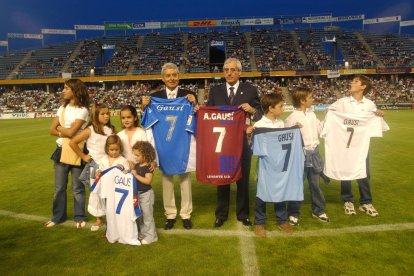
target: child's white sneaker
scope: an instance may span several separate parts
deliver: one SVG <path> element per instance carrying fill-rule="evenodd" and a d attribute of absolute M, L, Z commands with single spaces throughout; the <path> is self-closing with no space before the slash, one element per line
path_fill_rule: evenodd
<path fill-rule="evenodd" d="M 363 204 L 359 206 L 359 210 L 365 213 L 370 216 L 375 217 L 379 215 L 379 214 L 373 206 L 372 204 Z"/>
<path fill-rule="evenodd" d="M 313 217 L 318 219 L 323 222 L 328 222 L 330 221 L 329 217 L 325 214 L 327 213 L 323 213 L 319 215 L 317 215 L 313 213 L 312 214 Z"/>
<path fill-rule="evenodd" d="M 152 243 L 144 239 L 142 240 L 141 241 L 142 246 L 143 245 L 148 245 Z"/>
<path fill-rule="evenodd" d="M 354 209 L 354 204 L 351 202 L 345 202 L 344 204 L 344 208 L 345 214 L 350 215 L 356 215 L 355 208 Z"/>
<path fill-rule="evenodd" d="M 298 218 L 293 216 L 289 216 L 288 221 L 290 225 L 294 226 L 298 226 L 299 224 L 299 220 Z"/>

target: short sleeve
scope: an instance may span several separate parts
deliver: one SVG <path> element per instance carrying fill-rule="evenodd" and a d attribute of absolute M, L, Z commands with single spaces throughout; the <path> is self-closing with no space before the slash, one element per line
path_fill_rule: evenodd
<path fill-rule="evenodd" d="M 83 121 L 87 122 L 89 117 L 89 114 L 88 109 L 87 109 L 84 107 L 80 108 L 78 108 L 77 113 L 75 119 L 83 120 Z"/>
<path fill-rule="evenodd" d="M 290 116 L 284 121 L 285 128 L 286 127 L 291 127 L 295 125 L 296 125 L 296 123 L 294 119 Z"/>
<path fill-rule="evenodd" d="M 328 107 L 329 110 L 341 112 L 345 111 L 343 109 L 342 99 L 344 98 L 340 99 L 333 103 Z"/>
<path fill-rule="evenodd" d="M 55 116 L 60 117 L 62 116 L 62 111 L 63 113 L 64 107 L 62 106 L 60 106 L 57 112 L 57 115 Z"/>
<path fill-rule="evenodd" d="M 147 136 L 145 129 L 139 127 L 137 130 L 138 134 L 137 141 L 148 141 Z"/>
<path fill-rule="evenodd" d="M 129 170 L 130 169 L 128 160 L 126 158 L 122 158 L 123 160 L 122 166 L 123 166 L 125 170 Z"/>
<path fill-rule="evenodd" d="M 142 124 L 145 129 L 147 129 L 153 126 L 158 120 L 158 119 L 155 113 L 151 108 L 151 103 L 145 110 L 144 114 L 142 118 Z"/>
<path fill-rule="evenodd" d="M 253 141 L 252 146 L 253 154 L 257 156 L 265 156 L 267 155 L 266 148 L 266 140 L 261 138 L 264 138 L 259 136 L 261 135 L 254 135 L 253 137 Z"/>
<path fill-rule="evenodd" d="M 330 119 L 330 115 L 331 111 L 328 111 L 325 117 L 325 119 L 322 124 L 321 126 L 320 135 L 321 138 L 325 138 L 327 136 L 329 129 Z"/>

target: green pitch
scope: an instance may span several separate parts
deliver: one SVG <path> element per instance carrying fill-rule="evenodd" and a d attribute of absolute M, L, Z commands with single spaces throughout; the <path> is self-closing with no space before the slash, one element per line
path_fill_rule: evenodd
<path fill-rule="evenodd" d="M 73 221 L 47 229 L 42 224 L 51 218 L 53 191 L 53 164 L 49 158 L 55 147 L 54 138 L 47 134 L 52 119 L 13 120 L 0 120 L 0 275 L 66 274 L 89 275 L 104 274 L 125 275 L 134 274 L 159 275 L 261 275 L 294 274 L 308 275 L 323 274 L 377 274 L 408 275 L 414 271 L 414 255 L 411 248 L 414 243 L 414 213 L 412 208 L 414 176 L 414 111 L 387 111 L 385 117 L 391 129 L 383 138 L 372 138 L 370 151 L 373 202 L 380 215 L 374 219 L 358 211 L 356 216 L 344 215 L 339 193 L 339 183 L 333 180 L 329 185 L 321 184 L 327 203 L 327 213 L 331 219 L 330 223 L 324 224 L 311 217 L 308 187 L 305 182 L 305 201 L 301 210 L 300 225 L 293 236 L 286 236 L 278 233 L 272 208 L 268 204 L 267 238 L 263 239 L 253 236 L 252 229 L 241 226 L 235 219 L 235 192 L 231 196 L 231 206 L 229 219 L 221 229 L 213 229 L 216 192 L 215 187 L 199 184 L 193 176 L 193 230 L 184 230 L 179 219 L 172 231 L 159 230 L 159 241 L 148 246 L 135 247 L 119 244 L 110 244 L 101 237 L 102 232 L 92 233 L 88 228 L 77 230 Z M 153 185 L 156 194 L 155 217 L 157 227 L 161 229 L 164 223 L 161 182 L 157 172 Z M 253 166 L 251 177 L 251 219 L 253 220 L 255 166 Z M 68 187 L 68 217 L 73 215 L 72 194 Z M 353 191 L 357 201 L 359 195 L 356 183 L 353 183 Z M 111 119 L 119 129 L 119 117 Z M 177 184 L 176 193 L 179 207 L 179 188 Z"/>

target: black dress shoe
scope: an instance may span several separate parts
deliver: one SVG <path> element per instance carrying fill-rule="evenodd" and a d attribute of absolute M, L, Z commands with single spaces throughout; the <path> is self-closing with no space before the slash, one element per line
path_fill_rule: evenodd
<path fill-rule="evenodd" d="M 217 228 L 222 226 L 224 222 L 224 220 L 220 219 L 217 218 L 214 223 L 214 227 Z"/>
<path fill-rule="evenodd" d="M 183 219 L 183 227 L 186 229 L 191 229 L 193 227 L 192 223 L 190 219 Z"/>
<path fill-rule="evenodd" d="M 164 228 L 165 230 L 169 230 L 173 228 L 176 221 L 176 219 L 167 219 L 165 223 Z"/>
<path fill-rule="evenodd" d="M 238 221 L 241 221 L 244 226 L 252 226 L 252 222 L 247 218 L 243 219 L 238 219 Z"/>

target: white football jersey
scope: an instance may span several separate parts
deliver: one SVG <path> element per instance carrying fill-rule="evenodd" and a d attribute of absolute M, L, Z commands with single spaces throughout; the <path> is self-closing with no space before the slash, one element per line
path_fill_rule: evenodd
<path fill-rule="evenodd" d="M 136 220 L 141 214 L 138 202 L 138 195 L 136 181 L 133 175 L 130 173 L 125 174 L 115 166 L 102 172 L 102 175 L 91 188 L 91 191 L 98 194 L 101 198 L 106 199 L 106 209 L 107 229 L 106 236 L 109 242 L 113 243 L 116 242 L 133 245 L 140 245 L 140 241 L 138 239 L 138 232 Z"/>
<path fill-rule="evenodd" d="M 333 179 L 340 180 L 353 180 L 367 177 L 366 170 L 366 161 L 371 137 L 382 137 L 383 125 L 383 119 L 375 115 L 374 113 L 358 114 L 343 113 L 334 111 L 328 111 L 320 137 L 325 138 L 325 161 L 324 174 Z"/>

